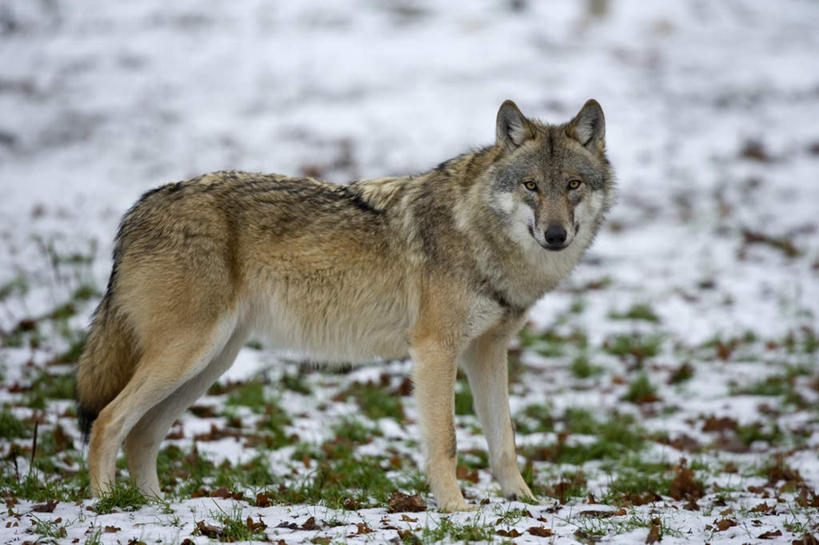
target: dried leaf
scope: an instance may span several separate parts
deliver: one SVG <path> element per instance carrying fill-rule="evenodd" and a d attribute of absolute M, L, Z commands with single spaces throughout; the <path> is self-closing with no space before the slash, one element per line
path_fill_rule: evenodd
<path fill-rule="evenodd" d="M 736 429 L 738 425 L 737 421 L 729 417 L 717 417 L 712 415 L 707 418 L 703 426 L 702 431 L 709 432 L 713 432 L 732 431 Z"/>
<path fill-rule="evenodd" d="M 261 508 L 270 507 L 272 503 L 267 493 L 258 493 L 256 497 L 256 503 L 255 501 L 256 506 Z"/>
<path fill-rule="evenodd" d="M 497 534 L 504 537 L 508 537 L 513 538 L 520 537 L 522 534 L 514 528 L 510 529 L 512 530 L 502 530 L 504 529 L 497 530 Z"/>
<path fill-rule="evenodd" d="M 420 545 L 421 543 L 420 539 L 410 530 L 405 530 L 397 529 L 398 536 L 403 544 Z"/>
<path fill-rule="evenodd" d="M 196 527 L 194 533 L 198 533 L 199 535 L 203 535 L 210 538 L 219 538 L 223 532 L 223 528 L 213 525 L 209 525 L 202 521 L 196 522 Z"/>
<path fill-rule="evenodd" d="M 608 518 L 616 516 L 623 516 L 627 514 L 627 511 L 623 508 L 616 511 L 606 510 L 589 510 L 580 512 L 576 515 L 581 516 L 595 518 Z"/>
<path fill-rule="evenodd" d="M 419 494 L 408 495 L 397 491 L 393 491 L 388 501 L 389 512 L 393 513 L 400 512 L 416 512 L 425 511 L 427 507 L 424 501 Z"/>
<path fill-rule="evenodd" d="M 704 490 L 702 484 L 694 480 L 694 472 L 688 467 L 684 459 L 676 469 L 676 474 L 670 485 L 670 496 L 676 500 L 693 498 L 698 499 L 704 495 Z"/>
<path fill-rule="evenodd" d="M 456 478 L 461 479 L 467 480 L 473 483 L 477 483 L 479 480 L 478 471 L 474 469 L 470 470 L 464 466 L 458 466 L 456 470 Z"/>
<path fill-rule="evenodd" d="M 31 510 L 32 512 L 47 513 L 52 513 L 55 509 L 58 502 L 55 500 L 48 500 L 46 503 L 38 504 L 32 506 Z"/>
<path fill-rule="evenodd" d="M 652 524 L 649 529 L 645 542 L 647 544 L 651 544 L 659 542 L 662 540 L 661 525 L 652 522 Z"/>
<path fill-rule="evenodd" d="M 540 537 L 549 537 L 553 535 L 553 530 L 542 527 L 531 527 L 527 529 L 527 533 Z"/>
<path fill-rule="evenodd" d="M 727 518 L 721 520 L 714 523 L 716 526 L 716 531 L 724 531 L 739 524 L 735 521 Z"/>

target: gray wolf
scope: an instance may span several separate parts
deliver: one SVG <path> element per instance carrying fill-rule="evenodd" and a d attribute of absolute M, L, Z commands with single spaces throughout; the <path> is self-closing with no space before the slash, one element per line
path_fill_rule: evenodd
<path fill-rule="evenodd" d="M 123 216 L 115 242 L 113 268 L 105 295 L 96 309 L 77 371 L 77 390 L 81 421 L 90 430 L 89 467 L 93 492 L 100 495 L 114 484 L 116 454 L 124 442 L 130 474 L 143 494 L 161 494 L 155 463 L 159 446 L 173 421 L 229 367 L 252 331 L 264 334 L 277 347 L 301 352 L 317 361 L 342 362 L 411 357 L 421 439 L 425 446 L 426 474 L 439 509 L 447 511 L 469 510 L 457 483 L 453 396 L 458 364 L 466 371 L 488 447 L 490 468 L 505 497 L 533 498 L 518 468 L 507 390 L 507 345 L 525 323 L 528 308 L 569 274 L 593 239 L 614 199 L 613 173 L 605 155 L 605 122 L 600 104 L 590 99 L 569 123 L 551 125 L 526 118 L 511 100 L 497 111 L 495 144 L 454 158 L 425 173 L 335 185 L 307 178 L 237 172 L 217 172 L 150 190 Z"/>

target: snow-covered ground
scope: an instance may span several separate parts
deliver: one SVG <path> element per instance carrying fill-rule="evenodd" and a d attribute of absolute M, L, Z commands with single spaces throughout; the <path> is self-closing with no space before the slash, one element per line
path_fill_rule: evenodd
<path fill-rule="evenodd" d="M 769 531 L 769 543 L 788 543 L 819 532 L 819 363 L 819 4 L 808 0 L 707 2 L 372 1 L 290 2 L 4 0 L 0 7 L 0 403 L 28 429 L 0 436 L 3 474 L 0 541 L 82 543 L 97 536 L 103 543 L 209 541 L 207 535 L 193 535 L 196 520 L 218 525 L 220 511 L 263 521 L 273 542 L 385 542 L 407 529 L 423 541 L 466 539 L 440 522 L 521 532 L 472 538 L 515 541 L 643 543 L 653 525 L 661 528 L 666 543 L 746 543 Z M 317 175 L 335 181 L 423 171 L 456 154 L 493 141 L 496 108 L 510 97 L 528 114 L 548 121 L 566 122 L 590 96 L 600 101 L 606 114 L 608 153 L 618 175 L 619 201 L 592 249 L 567 283 L 536 305 L 528 332 L 519 342 L 520 377 L 512 386 L 522 464 L 528 454 L 545 502 L 541 506 L 503 502 L 484 467 L 462 483 L 473 500 L 491 499 L 477 514 L 388 513 L 384 507 L 339 511 L 319 505 L 258 506 L 246 489 L 247 501 L 201 497 L 144 506 L 136 511 L 97 515 L 94 500 L 60 501 L 51 513 L 31 513 L 33 499 L 13 500 L 9 478 L 27 474 L 35 420 L 43 438 L 62 428 L 69 438 L 52 471 L 77 471 L 78 433 L 63 389 L 51 388 L 44 401 L 31 398 L 45 379 L 70 370 L 72 342 L 76 342 L 107 279 L 112 238 L 120 215 L 148 188 L 213 170 L 230 169 Z M 308 444 L 333 438 L 328 422 L 358 417 L 355 399 L 338 396 L 359 382 L 397 388 L 410 369 L 406 361 L 339 374 L 305 373 L 310 393 L 276 387 L 283 369 L 272 352 L 247 348 L 222 384 L 263 376 L 292 421 L 286 430 Z M 642 461 L 668 464 L 664 478 L 681 479 L 689 465 L 703 486 L 696 512 L 684 493 L 645 503 L 611 492 L 626 468 L 624 459 L 591 459 L 575 465 L 546 447 L 592 443 L 596 434 L 575 433 L 568 410 L 580 406 L 602 422 L 612 414 L 633 415 L 649 445 L 634 452 Z M 260 453 L 240 437 L 202 437 L 212 428 L 231 424 L 221 411 L 229 392 L 200 400 L 218 416 L 187 413 L 170 442 L 217 463 L 244 464 Z M 355 456 L 380 456 L 390 448 L 414 463 L 420 462 L 411 396 L 401 396 L 406 419 L 382 418 L 375 422 L 382 436 L 354 448 Z M 485 448 L 473 416 L 458 416 L 460 451 Z M 580 470 L 585 492 L 557 505 L 547 494 Z M 290 446 L 265 452 L 274 474 L 297 474 Z M 545 404 L 555 425 L 522 414 Z M 627 513 L 610 517 L 577 513 L 622 508 Z M 237 418 L 260 418 L 241 406 Z M 286 363 L 288 375 L 298 374 L 298 364 Z M 648 380 L 648 395 L 634 384 Z M 589 360 L 588 374 L 576 361 Z"/>

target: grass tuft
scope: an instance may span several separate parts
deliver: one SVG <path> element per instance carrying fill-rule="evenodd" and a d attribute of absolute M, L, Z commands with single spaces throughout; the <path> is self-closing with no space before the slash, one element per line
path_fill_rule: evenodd
<path fill-rule="evenodd" d="M 133 511 L 138 509 L 149 503 L 149 499 L 142 495 L 133 483 L 127 483 L 117 482 L 110 490 L 100 496 L 98 500 L 93 507 L 94 511 L 100 514 L 107 514 L 113 512 L 117 509 L 125 511 Z"/>
<path fill-rule="evenodd" d="M 617 312 L 613 311 L 609 313 L 609 318 L 616 320 L 630 320 L 645 321 L 653 323 L 660 323 L 660 318 L 648 304 L 635 304 L 624 312 Z"/>

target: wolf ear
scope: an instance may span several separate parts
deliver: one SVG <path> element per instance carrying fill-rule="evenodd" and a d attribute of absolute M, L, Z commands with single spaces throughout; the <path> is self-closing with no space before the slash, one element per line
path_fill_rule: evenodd
<path fill-rule="evenodd" d="M 505 148 L 510 151 L 514 150 L 528 140 L 534 137 L 534 132 L 529 121 L 522 114 L 514 102 L 510 100 L 506 100 L 501 106 L 498 112 L 496 126 L 497 142 Z"/>
<path fill-rule="evenodd" d="M 604 150 L 605 146 L 605 121 L 603 112 L 601 107 L 597 101 L 589 98 L 575 118 L 568 124 L 567 131 L 568 135 L 578 141 L 585 147 L 590 148 L 595 147 L 599 150 Z"/>

